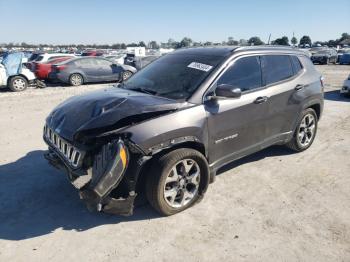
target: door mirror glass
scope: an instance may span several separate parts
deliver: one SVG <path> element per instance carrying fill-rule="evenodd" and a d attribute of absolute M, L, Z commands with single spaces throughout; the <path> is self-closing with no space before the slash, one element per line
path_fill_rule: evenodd
<path fill-rule="evenodd" d="M 241 89 L 231 85 L 227 84 L 221 84 L 216 88 L 215 93 L 217 97 L 237 98 L 241 97 L 242 92 Z"/>

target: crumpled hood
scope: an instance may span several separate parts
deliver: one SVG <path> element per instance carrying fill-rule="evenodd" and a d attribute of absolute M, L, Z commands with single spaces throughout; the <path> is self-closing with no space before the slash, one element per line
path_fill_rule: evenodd
<path fill-rule="evenodd" d="M 75 134 L 82 131 L 99 129 L 100 128 L 107 129 L 108 127 L 119 128 L 134 122 L 131 118 L 135 116 L 135 123 L 139 119 L 152 118 L 152 112 L 165 113 L 178 108 L 183 104 L 177 102 L 177 101 L 124 89 L 118 88 L 110 88 L 108 89 L 89 93 L 84 95 L 72 97 L 59 105 L 53 110 L 46 120 L 47 125 L 62 137 L 73 142 Z M 129 118 L 129 122 L 124 120 Z M 145 116 L 139 118 L 136 116 Z"/>

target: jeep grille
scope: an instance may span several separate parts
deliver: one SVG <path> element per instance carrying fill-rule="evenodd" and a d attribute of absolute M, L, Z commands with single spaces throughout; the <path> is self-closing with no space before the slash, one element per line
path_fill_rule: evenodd
<path fill-rule="evenodd" d="M 63 139 L 49 127 L 45 125 L 44 128 L 44 136 L 51 146 L 55 148 L 71 166 L 76 168 L 79 165 L 82 154 L 79 150 Z"/>

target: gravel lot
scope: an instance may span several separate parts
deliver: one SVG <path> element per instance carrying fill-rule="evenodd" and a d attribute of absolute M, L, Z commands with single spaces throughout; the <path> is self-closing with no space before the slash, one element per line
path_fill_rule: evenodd
<path fill-rule="evenodd" d="M 138 206 L 133 217 L 119 217 L 96 213 L 89 213 L 79 199 L 76 191 L 68 182 L 63 174 L 48 165 L 42 155 L 46 147 L 41 137 L 44 119 L 57 104 L 71 96 L 108 86 L 94 85 L 79 87 L 55 87 L 43 89 L 33 89 L 22 93 L 0 92 L 0 124 L 1 130 L 0 149 L 0 257 L 0 261 L 179 261 L 192 261 L 350 261 L 350 99 L 339 96 L 339 88 L 350 73 L 350 66 L 338 66 L 330 65 L 317 67 L 325 76 L 326 87 L 324 112 L 314 144 L 307 152 L 295 154 L 282 147 L 273 147 L 235 162 L 221 170 L 215 183 L 211 185 L 203 201 L 189 210 L 172 217 L 160 217 L 147 205 Z"/>

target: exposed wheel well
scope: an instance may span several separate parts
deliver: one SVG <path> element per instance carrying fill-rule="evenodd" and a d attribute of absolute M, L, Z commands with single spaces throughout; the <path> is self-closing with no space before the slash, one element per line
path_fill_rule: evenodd
<path fill-rule="evenodd" d="M 316 113 L 318 119 L 320 119 L 321 113 L 321 108 L 320 104 L 315 104 L 310 106 L 307 108 L 312 108 Z"/>
<path fill-rule="evenodd" d="M 149 174 L 150 169 L 153 163 L 162 156 L 170 152 L 171 151 L 181 148 L 187 148 L 196 150 L 200 152 L 206 159 L 207 157 L 205 147 L 203 144 L 196 142 L 188 141 L 190 142 L 186 142 L 175 145 L 173 147 L 167 148 L 155 154 L 151 159 L 147 161 L 140 171 L 140 175 L 138 179 L 136 187 L 136 190 L 139 194 L 139 192 L 144 190 L 145 181 L 146 181 L 148 175 L 152 175 L 153 174 Z"/>
<path fill-rule="evenodd" d="M 201 143 L 190 141 L 186 142 L 180 143 L 169 148 L 163 150 L 156 154 L 155 156 L 162 155 L 174 150 L 181 148 L 187 148 L 196 150 L 200 152 L 205 157 L 207 157 L 206 150 L 205 151 L 205 146 Z"/>

